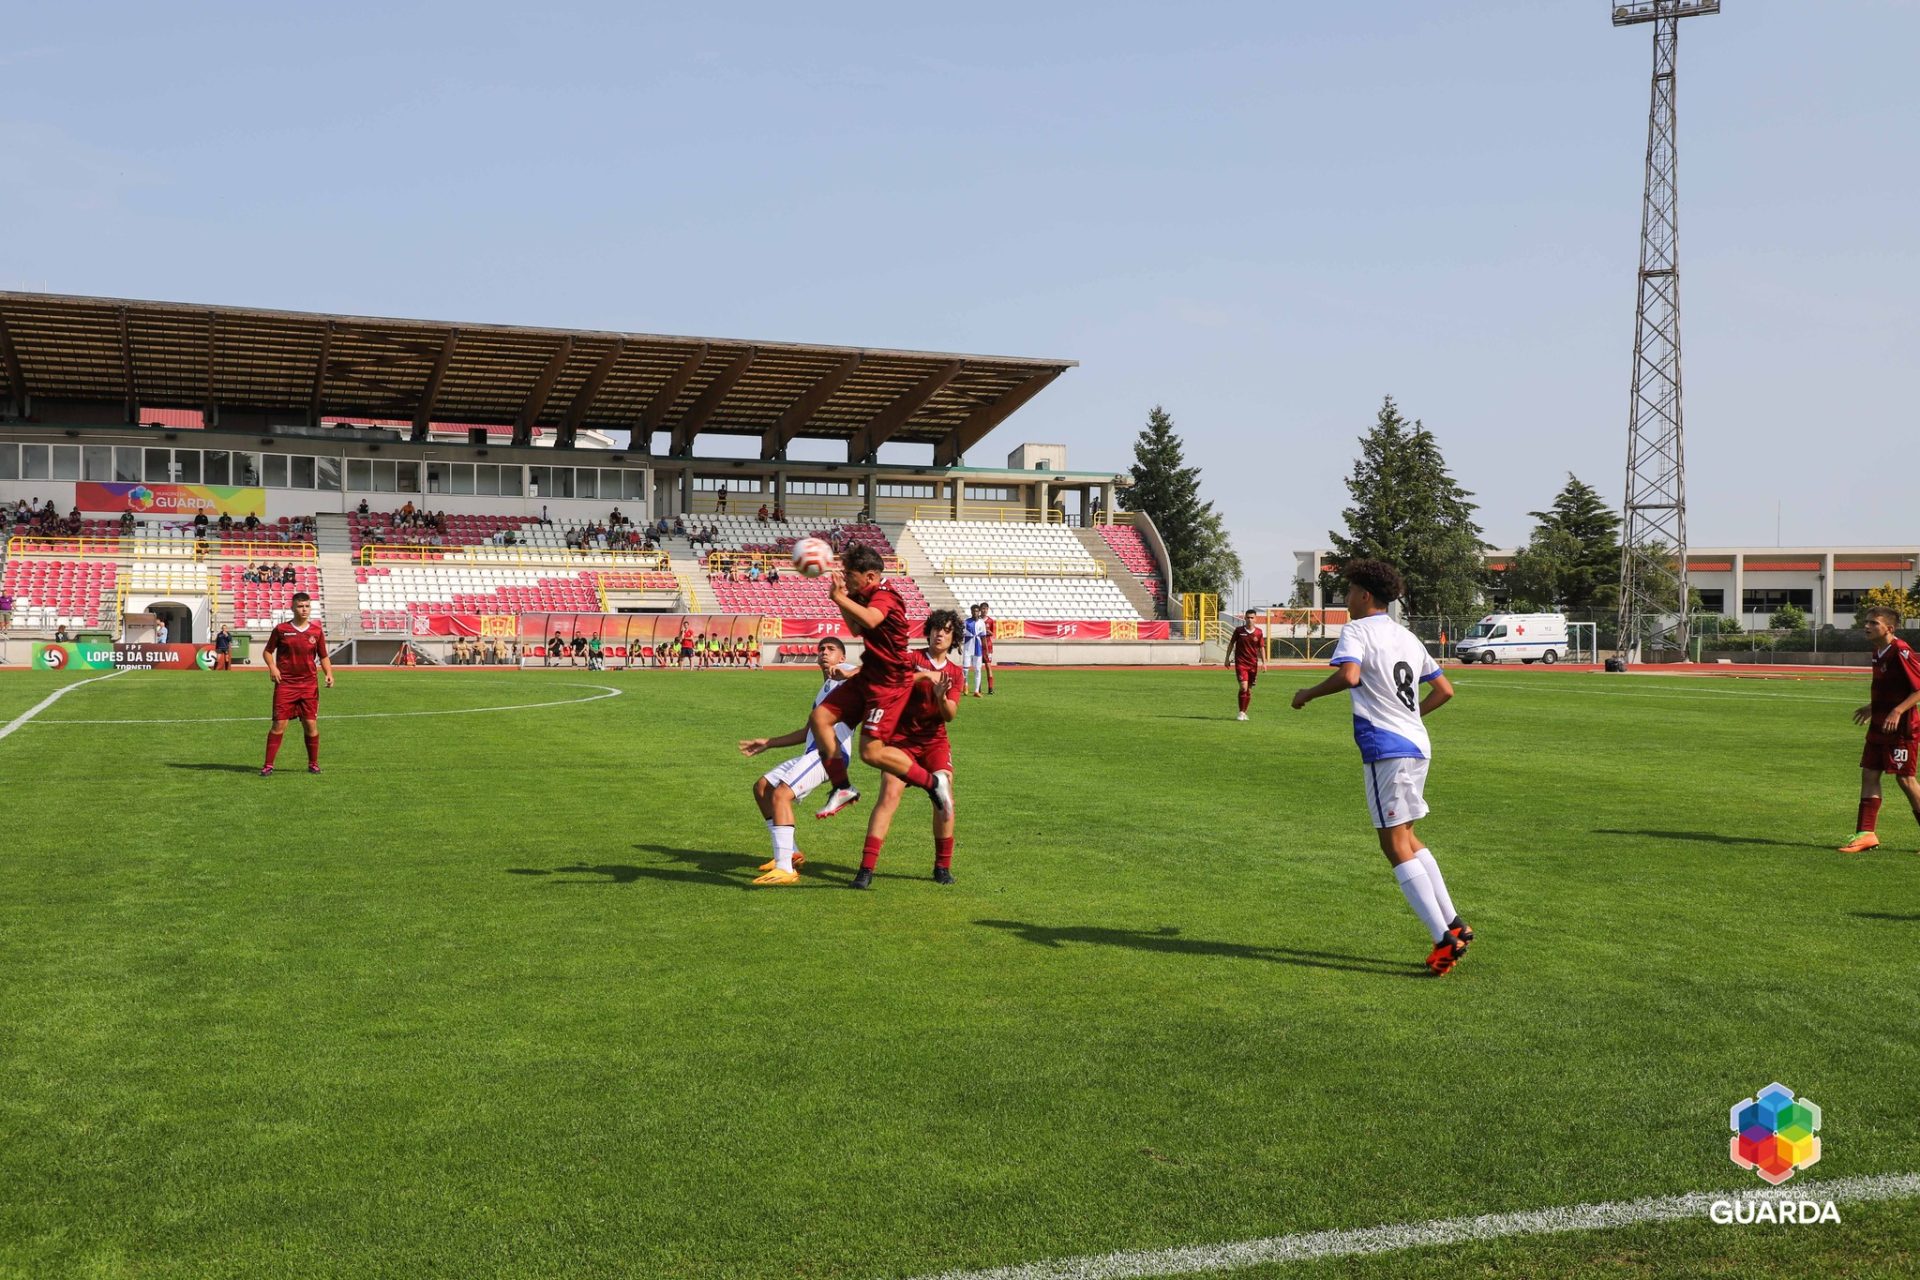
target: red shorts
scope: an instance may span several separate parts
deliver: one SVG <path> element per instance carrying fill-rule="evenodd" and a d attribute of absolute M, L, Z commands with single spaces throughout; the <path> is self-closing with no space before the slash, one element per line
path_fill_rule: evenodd
<path fill-rule="evenodd" d="M 929 772 L 952 772 L 953 768 L 950 741 L 944 737 L 928 741 L 901 741 L 893 744 L 910 756 L 914 762 Z"/>
<path fill-rule="evenodd" d="M 1250 688 L 1256 684 L 1259 671 L 1257 667 L 1236 666 L 1235 671 L 1238 682 L 1247 684 Z"/>
<path fill-rule="evenodd" d="M 1881 741 L 1869 736 L 1860 762 L 1863 769 L 1875 770 L 1901 777 L 1914 777 L 1916 773 L 1916 756 L 1920 756 L 1920 737 L 1894 738 Z"/>
<path fill-rule="evenodd" d="M 318 683 L 294 684 L 283 681 L 273 686 L 272 716 L 275 721 L 317 719 L 319 695 Z"/>
<path fill-rule="evenodd" d="M 834 690 L 820 705 L 832 708 L 839 723 L 859 723 L 864 733 L 883 743 L 892 741 L 897 735 L 900 720 L 906 708 L 912 688 L 911 682 L 893 686 L 875 687 L 859 675 Z"/>

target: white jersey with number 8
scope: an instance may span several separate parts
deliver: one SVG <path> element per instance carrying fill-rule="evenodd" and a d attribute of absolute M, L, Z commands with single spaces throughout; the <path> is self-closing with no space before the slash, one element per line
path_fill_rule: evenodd
<path fill-rule="evenodd" d="M 1350 690 L 1354 735 L 1364 762 L 1403 758 L 1430 759 L 1430 740 L 1418 709 L 1424 691 L 1421 686 L 1439 676 L 1442 670 L 1417 637 L 1384 612 L 1346 623 L 1330 659 L 1330 665 L 1358 664 L 1361 681 Z"/>

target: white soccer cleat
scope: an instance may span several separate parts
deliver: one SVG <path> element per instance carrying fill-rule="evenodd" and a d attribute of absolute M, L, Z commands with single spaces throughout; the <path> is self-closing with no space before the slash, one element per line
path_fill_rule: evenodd
<path fill-rule="evenodd" d="M 936 809 L 943 814 L 953 812 L 952 774 L 946 771 L 934 772 L 931 794 Z"/>
<path fill-rule="evenodd" d="M 827 802 L 815 815 L 817 819 L 829 818 L 860 799 L 860 792 L 850 787 L 835 789 Z"/>
<path fill-rule="evenodd" d="M 1237 718 L 1238 721 L 1246 721 L 1250 718 L 1245 711 L 1238 713 Z"/>

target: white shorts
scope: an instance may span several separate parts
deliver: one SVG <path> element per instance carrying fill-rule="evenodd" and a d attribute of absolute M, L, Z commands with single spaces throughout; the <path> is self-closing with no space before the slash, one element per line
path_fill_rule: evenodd
<path fill-rule="evenodd" d="M 1423 758 L 1392 758 L 1362 764 L 1369 816 L 1376 828 L 1394 827 L 1424 818 L 1430 812 L 1423 795 L 1430 761 Z"/>
<path fill-rule="evenodd" d="M 762 776 L 771 788 L 784 784 L 791 790 L 796 800 L 803 799 L 813 790 L 828 780 L 819 752 L 809 751 L 777 766 Z"/>
<path fill-rule="evenodd" d="M 961 657 L 961 663 L 963 670 L 969 670 L 982 665 L 982 655 L 976 651 L 969 652 L 963 645 Z"/>

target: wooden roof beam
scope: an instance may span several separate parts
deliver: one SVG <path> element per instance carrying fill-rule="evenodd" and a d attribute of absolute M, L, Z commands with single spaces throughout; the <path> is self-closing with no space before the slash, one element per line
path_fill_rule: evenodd
<path fill-rule="evenodd" d="M 421 399 L 412 422 L 410 438 L 416 442 L 428 439 L 431 420 L 438 394 L 457 347 L 460 331 L 454 328 L 446 335 L 421 395 Z"/>
<path fill-rule="evenodd" d="M 570 335 L 564 338 L 535 383 L 516 418 L 512 439 L 513 445 L 531 445 L 533 428 L 543 411 L 553 386 L 571 357 L 574 338 Z"/>
<path fill-rule="evenodd" d="M 329 319 L 325 324 L 322 334 L 320 351 L 315 370 L 309 404 L 309 425 L 318 427 L 325 389 L 330 351 L 335 330 L 335 323 Z"/>
<path fill-rule="evenodd" d="M 218 311 L 209 312 L 206 325 L 205 378 L 202 414 L 204 426 L 215 426 L 216 411 L 215 378 L 218 331 L 220 317 Z"/>
<path fill-rule="evenodd" d="M 131 424 L 137 420 L 138 399 L 133 366 L 129 314 L 127 307 L 120 307 L 118 311 L 118 329 L 122 374 L 125 396 L 125 420 Z"/>
<path fill-rule="evenodd" d="M 858 464 L 873 461 L 880 446 L 895 435 L 902 426 L 963 370 L 965 361 L 954 360 L 946 363 L 897 398 L 860 428 L 848 441 L 848 462 Z"/>
<path fill-rule="evenodd" d="M 965 452 L 988 434 L 1009 416 L 1052 382 L 1063 370 L 1053 369 L 1033 375 L 1017 385 L 998 399 L 976 409 L 964 419 L 935 446 L 934 465 L 943 467 L 957 465 Z"/>
<path fill-rule="evenodd" d="M 733 359 L 703 390 L 684 418 L 672 425 L 671 456 L 690 456 L 695 438 L 728 393 L 748 371 L 759 353 L 757 348 L 749 347 Z"/>
<path fill-rule="evenodd" d="M 23 371 L 4 314 L 0 312 L 0 364 L 7 380 L 8 391 L 16 412 L 25 414 L 27 391 Z"/>
<path fill-rule="evenodd" d="M 704 361 L 708 352 L 708 344 L 702 343 L 696 346 L 655 395 L 643 411 L 631 433 L 635 438 L 629 447 L 650 452 L 652 434 L 661 428 L 671 408 Z"/>
<path fill-rule="evenodd" d="M 589 374 L 574 398 L 562 422 L 556 441 L 556 447 L 571 448 L 576 445 L 578 432 L 598 392 L 621 358 L 625 349 L 624 341 L 617 341 Z"/>
<path fill-rule="evenodd" d="M 803 392 L 800 396 L 762 436 L 761 460 L 774 460 L 784 457 L 791 442 L 825 404 L 858 370 L 864 359 L 862 353 L 855 353 L 834 366 Z"/>

